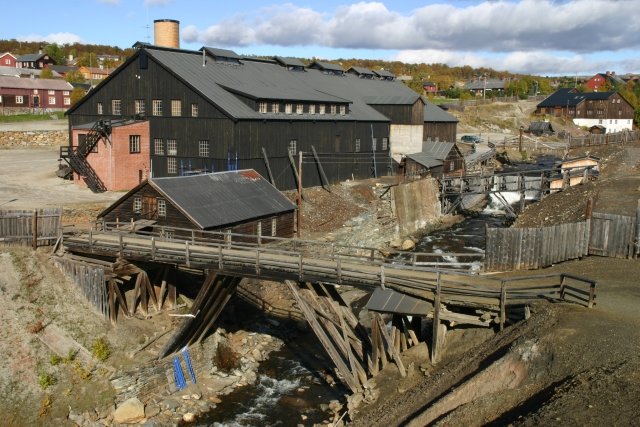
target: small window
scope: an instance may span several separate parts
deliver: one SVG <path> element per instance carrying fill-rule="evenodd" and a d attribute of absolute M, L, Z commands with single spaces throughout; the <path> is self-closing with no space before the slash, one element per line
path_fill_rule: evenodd
<path fill-rule="evenodd" d="M 196 103 L 192 103 L 191 106 L 191 116 L 194 117 L 198 117 L 198 112 L 199 114 L 198 108 L 198 104 Z"/>
<path fill-rule="evenodd" d="M 141 213 L 142 207 L 142 201 L 141 197 L 134 197 L 133 202 L 133 209 L 134 213 Z"/>
<path fill-rule="evenodd" d="M 388 139 L 387 137 L 383 137 L 382 140 L 382 150 L 384 151 L 388 150 Z"/>
<path fill-rule="evenodd" d="M 207 140 L 200 140 L 199 143 L 199 156 L 202 157 L 208 157 L 209 155 L 209 141 Z"/>
<path fill-rule="evenodd" d="M 355 138 L 355 152 L 360 152 L 360 147 L 361 141 L 358 137 L 356 140 Z"/>
<path fill-rule="evenodd" d="M 23 102 L 23 96 L 16 96 L 15 100 L 16 104 L 23 104 L 24 100 Z"/>
<path fill-rule="evenodd" d="M 314 104 L 310 104 L 309 107 L 309 114 L 311 114 L 311 115 L 315 114 L 316 110 L 316 105 Z"/>
<path fill-rule="evenodd" d="M 320 115 L 324 115 L 326 110 L 326 105 L 324 104 L 320 104 L 319 107 L 319 113 Z"/>
<path fill-rule="evenodd" d="M 296 113 L 299 114 L 303 114 L 304 110 L 303 104 L 297 104 L 296 107 Z"/>
<path fill-rule="evenodd" d="M 97 108 L 97 114 L 99 115 L 103 115 L 103 103 L 101 102 L 97 102 L 96 106 Z"/>
<path fill-rule="evenodd" d="M 167 157 L 167 173 L 170 174 L 177 174 L 177 161 L 175 157 Z"/>
<path fill-rule="evenodd" d="M 63 104 L 66 106 L 71 105 L 71 101 L 70 98 L 66 97 L 64 98 L 63 99 Z"/>
<path fill-rule="evenodd" d="M 276 102 L 275 102 L 273 103 L 272 104 L 272 113 L 279 113 L 280 111 L 280 104 Z"/>
<path fill-rule="evenodd" d="M 135 114 L 138 115 L 144 115 L 145 113 L 146 108 L 145 105 L 145 101 L 142 99 L 136 99 L 135 102 Z"/>
<path fill-rule="evenodd" d="M 340 105 L 340 115 L 346 115 L 346 106 L 344 105 Z"/>
<path fill-rule="evenodd" d="M 162 139 L 160 138 L 155 138 L 154 141 L 154 151 L 156 155 L 164 155 L 164 144 Z"/>
<path fill-rule="evenodd" d="M 70 94 L 70 92 L 65 90 L 64 92 L 63 90 L 63 96 L 69 96 Z"/>
<path fill-rule="evenodd" d="M 177 154 L 177 141 L 174 139 L 168 139 L 167 142 L 167 155 L 172 156 L 176 156 Z"/>
<path fill-rule="evenodd" d="M 337 106 L 334 104 L 333 103 L 330 107 L 330 114 L 332 115 L 336 115 L 337 111 Z"/>
<path fill-rule="evenodd" d="M 122 114 L 121 107 L 121 100 L 119 99 L 115 99 L 113 100 L 112 101 L 112 114 L 115 115 L 120 115 Z"/>
<path fill-rule="evenodd" d="M 34 89 L 33 92 L 33 94 L 38 94 L 38 90 L 36 89 Z"/>
<path fill-rule="evenodd" d="M 152 115 L 155 116 L 162 116 L 163 114 L 162 100 L 159 100 L 155 99 L 157 100 L 152 100 Z"/>
<path fill-rule="evenodd" d="M 372 138 L 372 151 L 376 151 L 377 149 L 377 138 Z"/>
<path fill-rule="evenodd" d="M 129 149 L 130 153 L 140 153 L 140 135 L 130 135 L 129 138 Z"/>
<path fill-rule="evenodd" d="M 158 198 L 157 201 L 157 206 L 158 216 L 161 217 L 166 217 L 166 202 L 164 199 Z"/>
<path fill-rule="evenodd" d="M 0 103 L 2 103 L 2 95 L 0 95 Z"/>
<path fill-rule="evenodd" d="M 297 153 L 297 140 L 295 139 L 291 139 L 289 144 L 288 151 L 290 155 L 295 156 Z"/>
<path fill-rule="evenodd" d="M 292 114 L 292 105 L 291 103 L 287 103 L 286 105 L 285 103 L 285 114 Z"/>
<path fill-rule="evenodd" d="M 55 90 L 48 90 L 48 95 L 55 95 Z"/>
<path fill-rule="evenodd" d="M 274 237 L 277 235 L 277 217 L 273 217 L 271 221 L 271 236 Z"/>
<path fill-rule="evenodd" d="M 171 103 L 171 115 L 174 117 L 178 117 L 182 115 L 181 108 L 181 100 L 172 100 Z"/>
<path fill-rule="evenodd" d="M 54 105 L 56 104 L 56 100 L 55 96 L 52 96 L 48 97 L 48 104 L 50 105 Z"/>
<path fill-rule="evenodd" d="M 259 105 L 259 112 L 262 113 L 267 113 L 268 106 L 267 102 L 260 102 Z"/>

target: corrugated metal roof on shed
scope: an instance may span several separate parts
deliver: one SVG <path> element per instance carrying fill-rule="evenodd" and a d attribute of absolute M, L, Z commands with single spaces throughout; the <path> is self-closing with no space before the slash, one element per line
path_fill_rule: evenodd
<path fill-rule="evenodd" d="M 266 217 L 295 210 L 295 205 L 253 169 L 248 170 L 232 171 L 198 175 L 178 177 L 153 178 L 148 181 L 153 186 L 186 214 L 203 229 L 217 228 L 231 225 L 252 219 Z"/>

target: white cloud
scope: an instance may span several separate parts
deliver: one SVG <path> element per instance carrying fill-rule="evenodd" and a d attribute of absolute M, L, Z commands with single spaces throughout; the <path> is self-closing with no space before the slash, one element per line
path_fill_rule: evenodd
<path fill-rule="evenodd" d="M 120 4 L 120 0 L 97 0 L 99 4 L 100 3 L 101 3 L 109 5 L 113 5 L 115 6 Z"/>
<path fill-rule="evenodd" d="M 488 1 L 464 7 L 445 3 L 429 5 L 415 10 L 407 15 L 391 10 L 381 2 L 361 2 L 339 7 L 330 15 L 291 4 L 261 9 L 252 14 L 239 15 L 219 22 L 202 31 L 194 27 L 188 31 L 189 40 L 215 45 L 242 46 L 249 44 L 273 44 L 285 46 L 313 44 L 342 48 L 480 50 L 499 52 L 509 52 L 533 49 L 566 50 L 580 52 L 615 50 L 640 46 L 640 8 L 635 7 L 632 1 L 592 0 L 576 0 L 564 2 L 549 0 L 523 0 L 518 2 Z M 159 3 L 167 0 L 146 0 L 147 3 Z"/>
<path fill-rule="evenodd" d="M 53 33 L 44 36 L 42 35 L 32 34 L 21 36 L 16 37 L 17 40 L 29 42 L 40 41 L 45 41 L 51 43 L 55 43 L 60 45 L 78 43 L 82 43 L 83 39 L 79 36 L 75 34 L 71 33 L 63 32 Z"/>

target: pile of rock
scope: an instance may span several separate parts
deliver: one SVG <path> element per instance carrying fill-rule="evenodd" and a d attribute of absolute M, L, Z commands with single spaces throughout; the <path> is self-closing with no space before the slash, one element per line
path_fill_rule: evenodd
<path fill-rule="evenodd" d="M 68 131 L 2 131 L 0 134 L 0 147 L 8 148 L 13 147 L 22 147 L 26 148 L 33 147 L 43 147 L 68 145 Z"/>

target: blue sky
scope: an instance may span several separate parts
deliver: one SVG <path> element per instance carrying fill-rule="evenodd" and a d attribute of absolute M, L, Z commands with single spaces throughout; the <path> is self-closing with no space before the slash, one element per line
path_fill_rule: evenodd
<path fill-rule="evenodd" d="M 2 10 L 4 18 L 0 31 L 0 39 L 41 40 L 62 44 L 78 42 L 129 47 L 137 41 L 153 42 L 153 20 L 158 19 L 174 19 L 180 21 L 180 42 L 183 49 L 198 49 L 204 45 L 231 49 L 240 54 L 274 55 L 324 59 L 351 58 L 394 60 L 415 63 L 445 63 L 451 66 L 466 65 L 542 75 L 569 75 L 611 71 L 619 73 L 640 72 L 640 0 L 521 0 L 517 1 L 415 0 L 391 1 L 308 0 L 289 2 L 243 0 L 212 1 L 196 0 L 64 0 L 57 1 L 21 0 L 3 3 Z"/>

